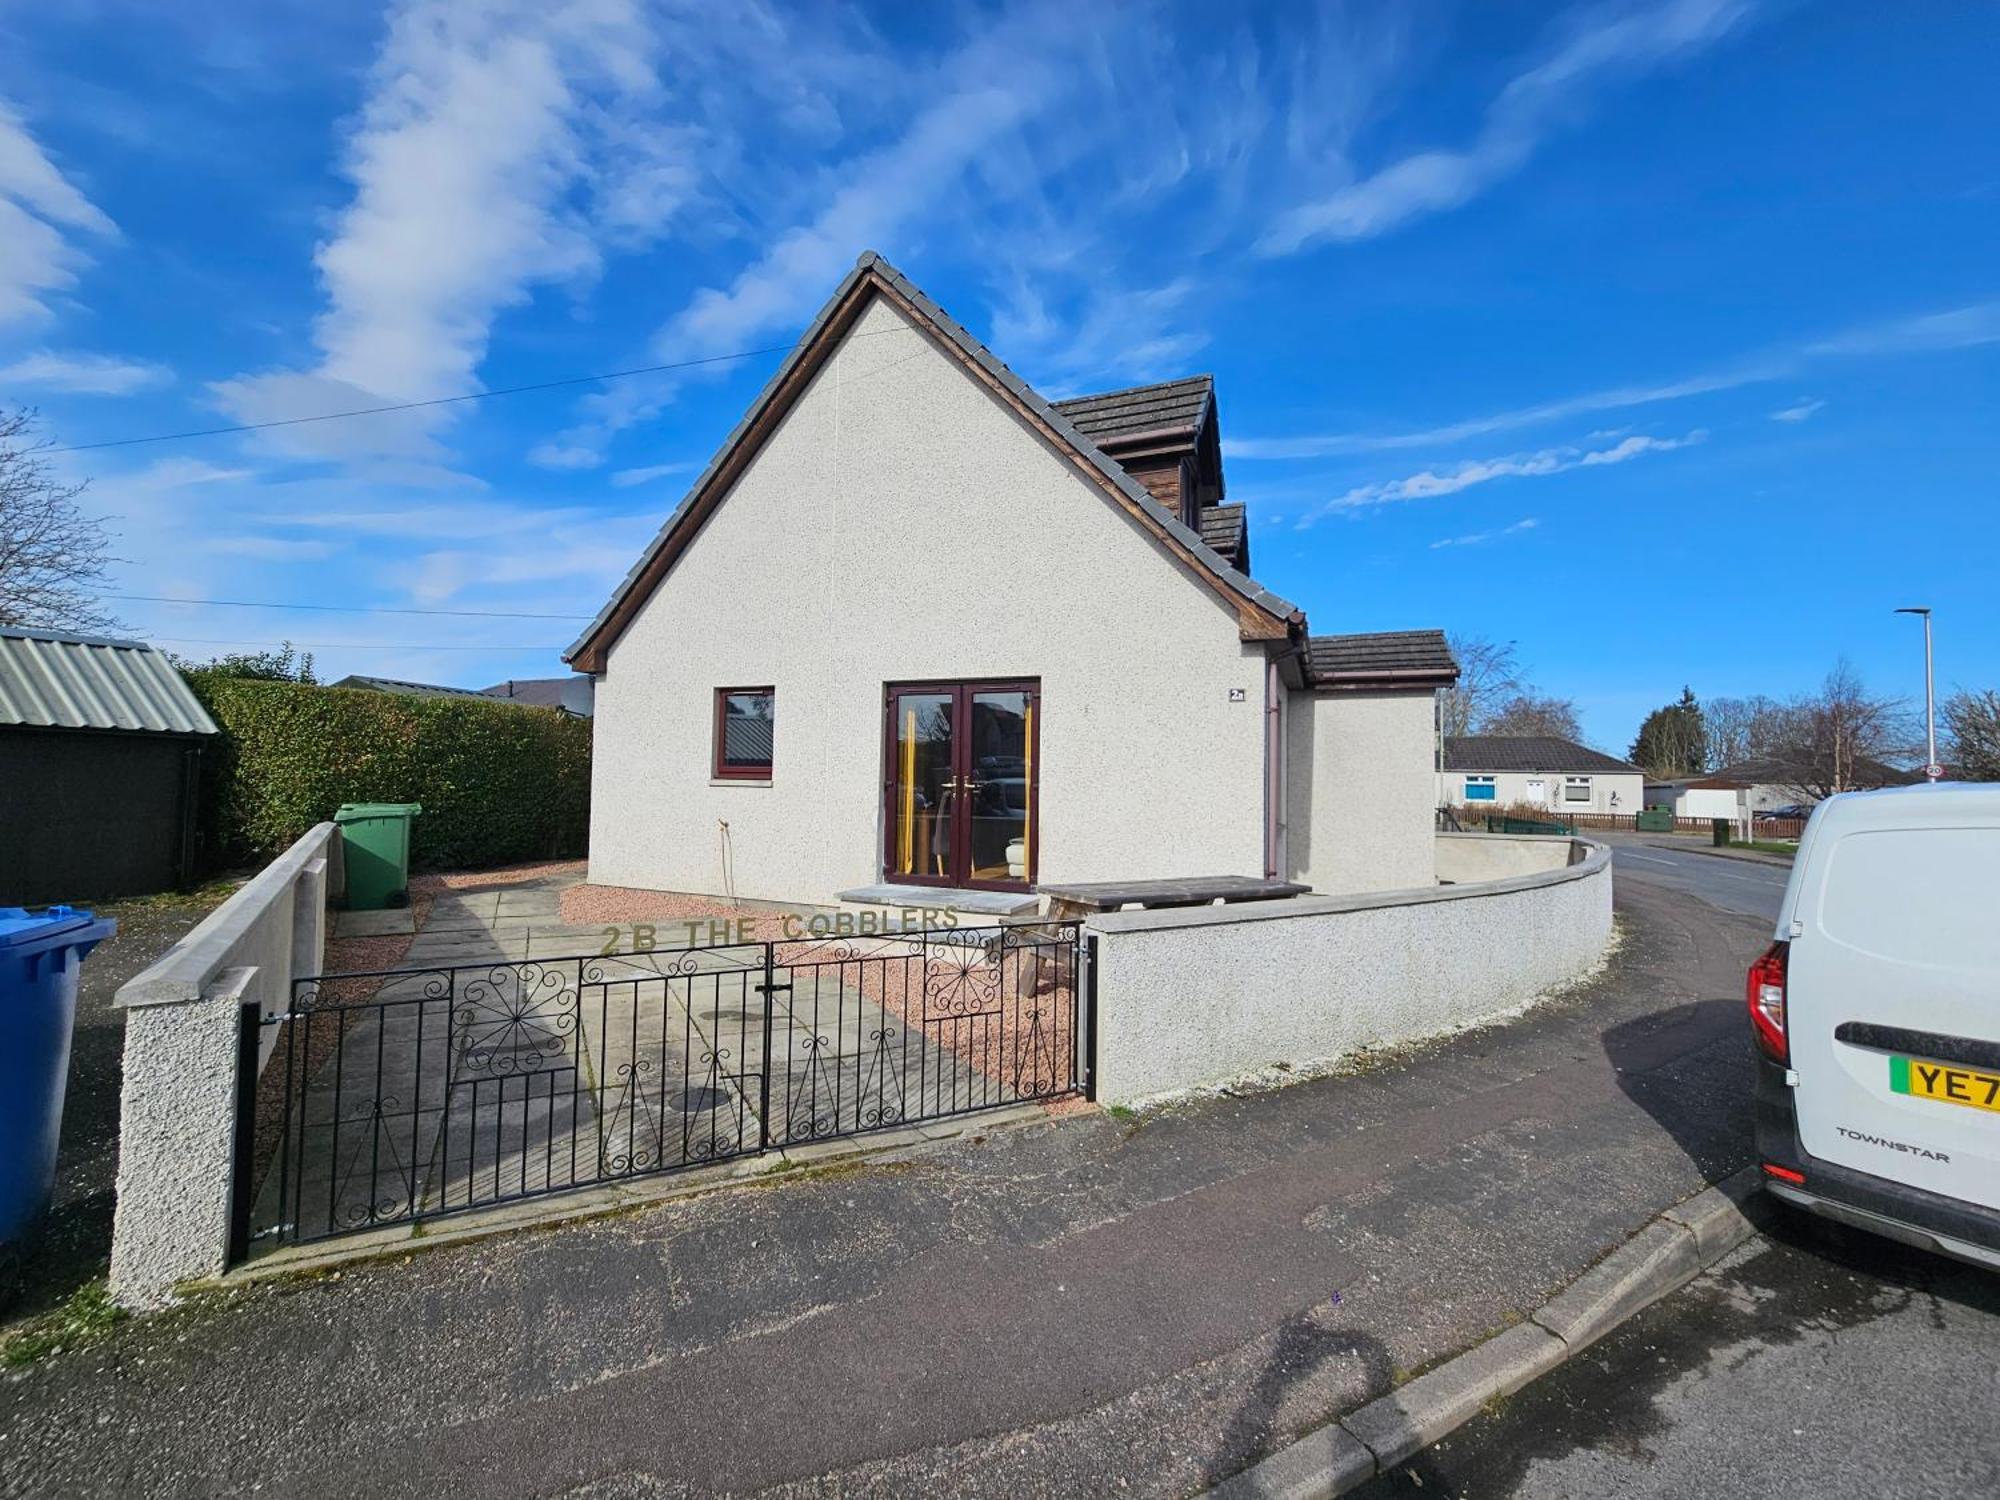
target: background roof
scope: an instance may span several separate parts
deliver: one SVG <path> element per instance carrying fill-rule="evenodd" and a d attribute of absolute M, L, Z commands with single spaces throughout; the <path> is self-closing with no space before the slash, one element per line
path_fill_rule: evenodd
<path fill-rule="evenodd" d="M 0 725 L 183 734 L 215 734 L 218 729 L 169 658 L 146 643 L 19 628 L 0 628 Z"/>
<path fill-rule="evenodd" d="M 1591 773 L 1644 775 L 1640 767 L 1569 740 L 1550 736 L 1488 736 L 1445 737 L 1443 748 L 1443 766 L 1447 771 Z"/>

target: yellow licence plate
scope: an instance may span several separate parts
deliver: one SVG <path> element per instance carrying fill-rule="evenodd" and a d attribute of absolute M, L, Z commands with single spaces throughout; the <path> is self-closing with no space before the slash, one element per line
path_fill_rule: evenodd
<path fill-rule="evenodd" d="M 1906 1057 L 1893 1055 L 1889 1058 L 1891 1089 L 1898 1093 L 1976 1108 L 2000 1112 L 2000 1075 Z"/>

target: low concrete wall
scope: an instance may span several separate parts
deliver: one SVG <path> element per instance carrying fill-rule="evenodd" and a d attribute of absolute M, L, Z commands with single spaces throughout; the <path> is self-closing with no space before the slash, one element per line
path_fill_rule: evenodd
<path fill-rule="evenodd" d="M 1191 909 L 1106 913 L 1088 920 L 1085 933 L 1097 939 L 1097 1087 L 1103 1103 L 1130 1103 L 1243 1077 L 1283 1063 L 1295 1068 L 1327 1063 L 1359 1048 L 1402 1043 L 1505 1013 L 1594 968 L 1612 931 L 1610 850 L 1585 840 L 1551 840 L 1566 860 L 1574 844 L 1579 862 L 1505 879 L 1352 897 L 1320 897 Z"/>
<path fill-rule="evenodd" d="M 331 822 L 309 831 L 151 966 L 120 987 L 115 1002 L 127 1008 L 111 1290 L 119 1302 L 139 1308 L 162 1305 L 179 1282 L 221 1272 L 228 1261 L 242 1010 L 254 1002 L 266 1016 L 288 1009 L 293 977 L 321 972 L 329 902 L 345 890 L 340 834 Z M 260 1037 L 259 1067 L 269 1054 L 273 1037 Z"/>
<path fill-rule="evenodd" d="M 1436 872 L 1438 881 L 1459 884 L 1504 879 L 1564 868 L 1575 861 L 1574 839 L 1567 835 L 1492 835 L 1480 833 L 1441 833 L 1436 836 Z"/>

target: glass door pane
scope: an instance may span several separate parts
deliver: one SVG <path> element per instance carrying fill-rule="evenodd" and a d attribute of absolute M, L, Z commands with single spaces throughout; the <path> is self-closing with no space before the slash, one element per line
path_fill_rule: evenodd
<path fill-rule="evenodd" d="M 894 876 L 946 884 L 953 876 L 953 819 L 957 781 L 953 767 L 956 693 L 947 690 L 899 692 L 891 697 L 893 763 L 889 810 L 889 869 Z"/>
<path fill-rule="evenodd" d="M 966 714 L 968 746 L 966 788 L 969 817 L 965 878 L 974 882 L 1026 882 L 1031 878 L 1034 769 L 1033 695 L 1025 689 L 970 690 Z"/>

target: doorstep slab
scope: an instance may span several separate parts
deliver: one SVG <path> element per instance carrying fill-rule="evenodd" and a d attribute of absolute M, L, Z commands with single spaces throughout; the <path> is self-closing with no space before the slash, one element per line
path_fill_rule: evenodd
<path fill-rule="evenodd" d="M 1036 913 L 1040 908 L 1040 898 L 1033 893 L 910 886 L 885 883 L 855 888 L 837 893 L 839 902 L 854 906 L 947 910 L 994 916 L 1009 916 Z"/>

